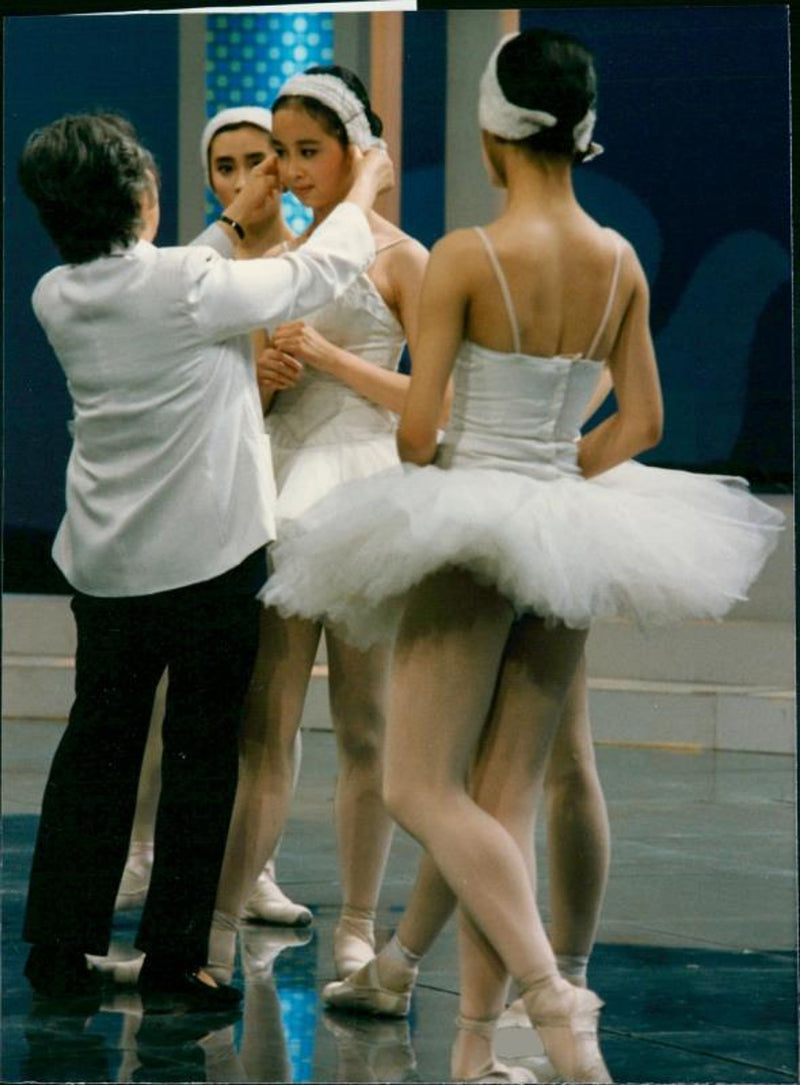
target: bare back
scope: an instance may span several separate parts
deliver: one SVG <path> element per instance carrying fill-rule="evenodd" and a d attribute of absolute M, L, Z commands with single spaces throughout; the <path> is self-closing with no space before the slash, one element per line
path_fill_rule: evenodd
<path fill-rule="evenodd" d="M 614 278 L 622 239 L 614 231 L 602 228 L 581 211 L 557 219 L 532 216 L 504 215 L 485 229 L 485 235 L 500 267 L 499 276 L 493 264 L 492 254 L 484 249 L 476 233 L 466 324 L 466 338 L 482 346 L 502 352 L 515 351 L 540 357 L 571 356 L 606 358 L 614 345 L 630 295 L 631 283 L 626 280 L 623 257 L 618 283 Z M 509 305 L 517 319 L 520 345 L 515 344 Z M 502 278 L 507 282 L 508 302 L 503 297 Z"/>

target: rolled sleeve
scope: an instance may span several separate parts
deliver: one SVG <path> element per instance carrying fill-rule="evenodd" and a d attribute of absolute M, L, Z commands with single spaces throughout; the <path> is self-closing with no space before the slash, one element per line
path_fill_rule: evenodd
<path fill-rule="evenodd" d="M 375 255 L 374 239 L 365 215 L 355 204 L 343 203 L 336 207 L 300 250 L 279 256 L 237 261 L 226 260 L 205 246 L 195 246 L 188 250 L 187 269 L 191 281 L 188 292 L 193 318 L 203 339 L 219 341 L 235 335 L 303 316 L 336 299 L 372 261 Z"/>

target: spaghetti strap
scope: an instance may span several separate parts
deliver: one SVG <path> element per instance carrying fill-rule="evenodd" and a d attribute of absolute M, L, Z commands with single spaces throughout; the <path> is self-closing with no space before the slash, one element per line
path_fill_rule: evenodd
<path fill-rule="evenodd" d="M 377 248 L 376 249 L 376 256 L 381 253 L 397 245 L 413 240 L 410 236 L 407 235 L 393 240 Z"/>
<path fill-rule="evenodd" d="M 622 238 L 618 237 L 617 242 L 614 265 L 608 298 L 604 312 L 599 326 L 589 349 L 584 357 L 588 359 L 594 359 L 594 354 L 607 325 L 616 293 L 620 273 L 623 244 Z"/>
<path fill-rule="evenodd" d="M 493 247 L 484 231 L 481 227 L 476 225 L 475 229 L 485 248 L 495 273 L 502 295 L 507 312 L 512 333 L 515 354 L 521 354 L 521 342 L 518 324 L 507 281 L 500 265 Z"/>

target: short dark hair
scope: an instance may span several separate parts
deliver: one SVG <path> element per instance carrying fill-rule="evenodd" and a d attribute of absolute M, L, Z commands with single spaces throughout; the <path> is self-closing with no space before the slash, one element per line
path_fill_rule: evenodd
<path fill-rule="evenodd" d="M 273 114 L 294 103 L 300 104 L 331 135 L 338 140 L 343 147 L 347 147 L 349 143 L 348 134 L 339 116 L 325 104 L 314 98 L 303 95 L 281 95 L 272 106 Z M 381 137 L 383 130 L 383 121 L 372 109 L 368 93 L 361 79 L 349 69 L 338 65 L 327 66 L 313 66 L 307 69 L 304 74 L 331 75 L 342 81 L 359 100 L 363 106 L 371 133 L 374 137 Z"/>
<path fill-rule="evenodd" d="M 573 127 L 596 105 L 597 84 L 592 55 L 588 48 L 571 35 L 540 28 L 531 28 L 510 39 L 499 53 L 497 60 L 497 79 L 508 102 L 522 107 L 546 111 L 557 117 L 557 124 L 518 142 L 532 150 L 567 155 L 580 161 L 584 155 L 575 149 Z"/>
<path fill-rule="evenodd" d="M 139 142 L 134 128 L 127 119 L 114 113 L 96 112 L 65 116 L 32 133 L 27 141 L 19 162 L 18 173 L 22 189 L 36 207 L 40 220 L 65 261 L 74 264 L 84 263 L 109 253 L 117 245 L 128 245 L 136 238 L 141 222 L 141 197 L 152 185 L 148 170 L 157 179 L 157 171 L 153 157 Z"/>

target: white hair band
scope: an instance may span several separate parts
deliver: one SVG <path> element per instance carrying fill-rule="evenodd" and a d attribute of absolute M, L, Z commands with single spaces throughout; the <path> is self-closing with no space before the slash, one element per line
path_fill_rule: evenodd
<path fill-rule="evenodd" d="M 479 124 L 482 129 L 502 138 L 515 141 L 525 139 L 546 129 L 554 128 L 559 119 L 550 112 L 515 105 L 507 99 L 500 85 L 497 75 L 497 61 L 500 53 L 506 44 L 519 35 L 510 34 L 503 37 L 496 47 L 488 61 L 480 82 L 479 97 Z M 586 161 L 603 152 L 602 146 L 591 142 L 597 113 L 591 107 L 585 115 L 573 128 L 574 147 L 583 154 Z"/>
<path fill-rule="evenodd" d="M 203 131 L 201 139 L 201 155 L 203 168 L 206 181 L 210 188 L 210 176 L 209 151 L 212 141 L 221 129 L 229 126 L 247 124 L 264 130 L 267 134 L 271 133 L 272 123 L 272 115 L 269 109 L 256 106 L 244 106 L 225 109 L 219 112 L 208 121 Z"/>
<path fill-rule="evenodd" d="M 280 89 L 277 98 L 285 96 L 298 96 L 311 98 L 322 103 L 334 112 L 344 126 L 349 140 L 363 152 L 372 147 L 386 148 L 385 142 L 371 132 L 364 105 L 354 92 L 337 76 L 325 73 L 300 73 L 289 78 Z"/>

